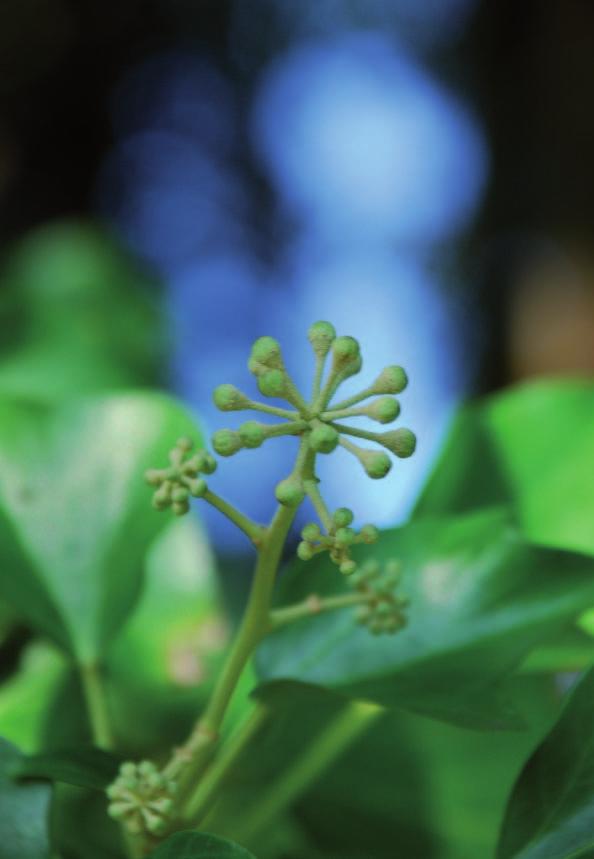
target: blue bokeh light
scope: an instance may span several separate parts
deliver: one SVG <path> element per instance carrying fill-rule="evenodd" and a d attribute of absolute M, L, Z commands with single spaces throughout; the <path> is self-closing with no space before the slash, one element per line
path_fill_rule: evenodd
<path fill-rule="evenodd" d="M 254 145 L 291 212 L 322 234 L 343 236 L 348 240 L 372 237 L 425 244 L 449 238 L 468 225 L 482 196 L 487 172 L 487 155 L 484 139 L 468 110 L 401 52 L 381 33 L 369 33 L 300 45 L 276 61 L 265 74 L 255 106 L 253 130 Z"/>

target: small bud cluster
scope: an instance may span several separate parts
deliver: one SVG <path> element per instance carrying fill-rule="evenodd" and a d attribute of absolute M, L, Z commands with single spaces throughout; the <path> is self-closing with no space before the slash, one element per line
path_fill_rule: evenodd
<path fill-rule="evenodd" d="M 394 592 L 401 579 L 401 566 L 397 560 L 388 561 L 383 567 L 378 561 L 368 560 L 349 579 L 350 585 L 365 598 L 365 602 L 356 609 L 355 616 L 358 623 L 367 627 L 372 634 L 376 635 L 394 633 L 402 629 L 406 624 L 406 617 L 404 611 L 409 603 L 406 598 L 397 596 Z"/>
<path fill-rule="evenodd" d="M 153 507 L 157 510 L 162 511 L 170 507 L 175 514 L 181 516 L 189 511 L 189 500 L 191 496 L 198 498 L 203 497 L 207 489 L 206 483 L 200 474 L 212 474 L 216 469 L 216 462 L 213 456 L 204 450 L 191 454 L 193 443 L 190 439 L 181 438 L 169 454 L 170 467 L 162 469 L 150 469 L 145 474 L 145 478 L 148 484 L 156 488 L 153 497 Z"/>
<path fill-rule="evenodd" d="M 347 508 L 338 508 L 332 516 L 332 525 L 327 534 L 323 534 L 317 523 L 309 523 L 302 530 L 301 534 L 302 540 L 297 547 L 297 554 L 300 559 L 307 561 L 322 551 L 328 551 L 332 561 L 339 566 L 341 572 L 346 575 L 354 574 L 357 566 L 350 556 L 350 550 L 352 546 L 363 543 L 370 544 L 378 540 L 379 532 L 373 525 L 364 525 L 358 533 L 351 527 L 354 517 L 352 511 Z"/>
<path fill-rule="evenodd" d="M 117 779 L 106 789 L 109 801 L 108 812 L 111 817 L 121 822 L 131 834 L 147 833 L 158 836 L 165 834 L 168 828 L 170 816 L 174 806 L 173 798 L 176 790 L 176 784 L 161 774 L 154 763 L 145 760 L 140 763 L 127 762 L 121 765 Z"/>

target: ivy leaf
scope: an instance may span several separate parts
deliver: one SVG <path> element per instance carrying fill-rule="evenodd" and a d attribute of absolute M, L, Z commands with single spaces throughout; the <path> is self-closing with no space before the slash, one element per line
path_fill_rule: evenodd
<path fill-rule="evenodd" d="M 594 553 L 594 482 L 591 478 L 594 467 L 594 383 L 583 381 L 540 381 L 520 386 L 484 399 L 463 409 L 454 423 L 439 460 L 417 504 L 415 514 L 421 516 L 469 511 L 475 507 L 505 502 L 515 505 L 521 526 L 531 540 L 547 545 Z"/>
<path fill-rule="evenodd" d="M 102 790 L 114 780 L 117 774 L 120 760 L 111 754 L 95 747 L 78 747 L 80 748 L 58 750 L 20 757 L 12 771 L 14 778 L 45 779 L 77 786 Z"/>
<path fill-rule="evenodd" d="M 169 838 L 155 851 L 149 855 L 154 859 L 255 859 L 252 853 L 234 843 L 206 833 L 186 832 L 179 832 Z"/>
<path fill-rule="evenodd" d="M 375 637 L 355 623 L 352 608 L 330 612 L 290 624 L 266 638 L 257 652 L 257 665 L 261 681 L 295 680 L 335 690 L 343 694 L 409 710 L 467 726 L 500 728 L 513 726 L 513 714 L 500 696 L 501 683 L 531 650 L 558 632 L 567 622 L 594 599 L 594 562 L 588 556 L 531 546 L 510 521 L 507 512 L 497 509 L 456 517 L 421 520 L 384 534 L 378 544 L 364 553 L 383 561 L 394 557 L 402 563 L 403 577 L 400 593 L 410 600 L 408 625 L 398 634 Z M 320 556 L 306 565 L 296 562 L 280 585 L 280 602 L 284 605 L 303 600 L 313 592 L 323 596 L 347 587 L 333 565 Z"/>
<path fill-rule="evenodd" d="M 145 468 L 167 462 L 167 453 L 180 435 L 197 435 L 189 416 L 169 398 L 156 393 L 131 393 L 81 399 L 55 410 L 12 400 L 3 401 L 0 445 L 0 592 L 35 629 L 49 636 L 80 663 L 94 663 L 126 619 L 137 598 L 141 586 L 142 561 L 149 544 L 168 519 L 150 508 L 150 492 L 142 480 Z"/>
<path fill-rule="evenodd" d="M 17 748 L 4 740 L 0 741 L 0 859 L 48 859 L 50 852 L 47 824 L 51 792 L 50 786 L 44 783 L 18 782 L 13 778 L 12 773 L 21 760 L 21 754 Z"/>
<path fill-rule="evenodd" d="M 583 678 L 571 694 L 567 705 L 553 730 L 527 762 L 516 784 L 509 802 L 502 830 L 497 859 L 570 859 L 585 858 L 594 855 L 594 671 L 590 670 Z"/>

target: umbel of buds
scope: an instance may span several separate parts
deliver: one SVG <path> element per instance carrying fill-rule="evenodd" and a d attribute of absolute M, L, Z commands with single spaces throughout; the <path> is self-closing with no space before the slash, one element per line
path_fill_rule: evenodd
<path fill-rule="evenodd" d="M 176 515 L 182 515 L 189 511 L 189 500 L 191 496 L 198 498 L 203 497 L 207 490 L 206 482 L 199 476 L 203 473 L 212 474 L 216 469 L 216 461 L 212 455 L 202 450 L 192 454 L 193 442 L 186 438 L 180 438 L 169 455 L 170 467 L 163 469 L 150 469 L 145 474 L 146 481 L 152 486 L 156 487 L 153 497 L 153 505 L 159 512 L 170 507 Z"/>
<path fill-rule="evenodd" d="M 401 565 L 395 560 L 388 561 L 383 567 L 378 561 L 368 560 L 349 579 L 350 586 L 364 598 L 364 602 L 355 610 L 355 616 L 358 623 L 367 627 L 372 634 L 377 635 L 397 632 L 406 625 L 406 617 L 404 611 L 408 605 L 408 600 L 395 594 L 395 590 L 401 579 Z"/>
<path fill-rule="evenodd" d="M 357 532 L 351 527 L 354 517 L 353 512 L 347 508 L 339 508 L 332 516 L 332 523 L 327 534 L 323 534 L 318 523 L 309 523 L 302 529 L 301 536 L 302 540 L 299 544 L 297 550 L 297 556 L 306 562 L 319 553 L 327 550 L 332 561 L 339 566 L 341 572 L 346 575 L 354 573 L 356 569 L 356 563 L 351 559 L 350 550 L 352 546 L 363 543 L 368 544 L 374 543 L 379 537 L 378 529 L 372 525 L 365 525 Z"/>
<path fill-rule="evenodd" d="M 362 363 L 359 343 L 351 336 L 337 336 L 334 327 L 328 322 L 320 321 L 310 327 L 308 337 L 316 359 L 316 369 L 313 394 L 307 401 L 297 389 L 286 368 L 279 343 L 272 337 L 260 337 L 253 345 L 248 366 L 255 377 L 259 391 L 264 397 L 284 400 L 290 409 L 256 402 L 231 384 L 220 385 L 214 392 L 214 402 L 221 411 L 256 410 L 282 418 L 284 423 L 268 424 L 250 420 L 235 429 L 223 429 L 214 434 L 213 447 L 220 456 L 231 456 L 243 449 L 260 447 L 267 439 L 285 435 L 306 437 L 309 448 L 317 454 L 330 454 L 340 445 L 357 459 L 369 477 L 379 479 L 386 477 L 392 466 L 392 461 L 385 451 L 360 446 L 349 439 L 356 438 L 375 443 L 401 459 L 414 453 L 416 440 L 412 432 L 405 428 L 384 432 L 375 432 L 343 424 L 344 419 L 364 417 L 383 425 L 393 422 L 400 415 L 400 404 L 394 395 L 401 393 L 407 385 L 407 377 L 403 368 L 395 365 L 386 367 L 373 382 L 358 393 L 341 401 L 332 402 L 342 382 L 361 371 Z M 277 485 L 276 496 L 281 505 L 295 506 L 303 500 L 304 492 L 291 477 Z M 330 366 L 324 380 L 324 368 L 329 356 Z"/>
<path fill-rule="evenodd" d="M 152 835 L 162 835 L 167 831 L 169 820 L 174 804 L 173 799 L 176 789 L 176 784 L 161 774 L 155 764 L 149 761 L 144 761 L 138 764 L 129 761 L 121 765 L 118 777 L 106 790 L 109 801 L 108 812 L 111 817 L 121 822 L 131 834 L 138 835 L 144 833 Z"/>

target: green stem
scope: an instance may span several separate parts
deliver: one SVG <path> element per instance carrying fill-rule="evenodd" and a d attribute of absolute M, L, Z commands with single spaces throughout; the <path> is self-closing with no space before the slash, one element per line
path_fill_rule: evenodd
<path fill-rule="evenodd" d="M 113 748 L 113 740 L 102 677 L 101 667 L 96 663 L 80 664 L 79 672 L 94 742 L 99 748 L 108 749 Z"/>
<path fill-rule="evenodd" d="M 298 435 L 308 428 L 308 423 L 302 420 L 299 420 L 275 426 L 267 427 L 266 434 L 268 438 L 285 435 Z"/>
<path fill-rule="evenodd" d="M 326 356 L 316 355 L 315 371 L 312 389 L 312 395 L 311 399 L 312 405 L 315 403 L 320 393 L 323 372 L 326 361 Z"/>
<path fill-rule="evenodd" d="M 335 429 L 341 433 L 372 441 L 378 444 L 383 444 L 377 433 L 345 425 L 332 422 L 331 424 Z"/>
<path fill-rule="evenodd" d="M 331 411 L 340 410 L 345 410 L 371 396 L 375 394 L 373 387 L 369 387 L 354 395 L 339 402 L 331 407 Z"/>
<path fill-rule="evenodd" d="M 271 632 L 275 630 L 300 619 L 343 608 L 357 605 L 367 602 L 368 598 L 365 594 L 355 593 L 348 593 L 330 597 L 322 598 L 314 594 L 299 603 L 273 610 L 270 615 Z"/>
<path fill-rule="evenodd" d="M 317 513 L 320 520 L 329 533 L 333 526 L 332 518 L 323 500 L 318 488 L 316 478 L 304 480 L 304 488 L 307 495 L 310 499 Z"/>
<path fill-rule="evenodd" d="M 238 681 L 254 649 L 268 629 L 268 619 L 271 597 L 277 570 L 285 540 L 296 513 L 295 509 L 280 505 L 258 548 L 258 558 L 248 604 L 239 630 L 208 705 L 186 744 L 175 753 L 165 770 L 167 777 L 183 777 L 182 794 L 195 780 L 208 760 L 217 742 L 224 717 Z"/>
<path fill-rule="evenodd" d="M 297 412 L 266 404 L 251 400 L 249 400 L 249 405 L 246 405 L 246 409 L 249 409 L 276 416 L 286 418 L 290 420 L 295 420 L 299 418 L 299 413 Z"/>
<path fill-rule="evenodd" d="M 207 490 L 201 498 L 208 503 L 228 518 L 234 524 L 257 546 L 261 543 L 265 533 L 265 528 L 240 512 L 231 504 L 212 491 Z"/>
<path fill-rule="evenodd" d="M 251 813 L 241 821 L 234 831 L 234 838 L 240 843 L 251 843 L 266 825 L 303 794 L 307 787 L 361 735 L 383 711 L 381 707 L 363 702 L 353 702 L 348 704 L 308 747 L 300 758 L 280 776 L 278 780 L 266 791 Z"/>
<path fill-rule="evenodd" d="M 268 710 L 263 704 L 257 704 L 250 715 L 223 747 L 219 756 L 201 779 L 194 793 L 190 795 L 182 816 L 183 820 L 189 824 L 197 825 L 208 810 L 229 773 L 244 750 L 258 732 L 268 717 Z"/>

